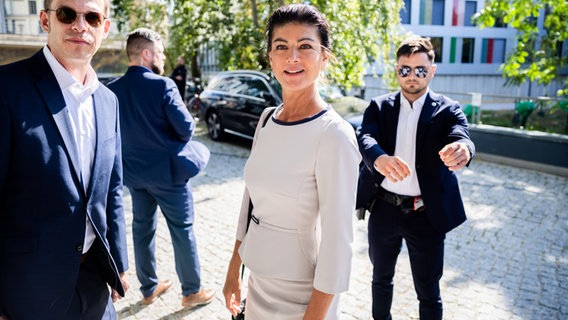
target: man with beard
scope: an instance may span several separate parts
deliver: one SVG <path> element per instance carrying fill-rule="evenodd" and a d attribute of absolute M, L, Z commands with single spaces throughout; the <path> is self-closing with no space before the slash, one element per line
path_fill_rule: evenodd
<path fill-rule="evenodd" d="M 446 233 L 464 222 L 466 218 L 455 172 L 469 164 L 474 152 L 474 145 L 470 138 L 467 121 L 459 103 L 429 90 L 429 84 L 436 70 L 433 47 L 427 38 L 413 37 L 403 41 L 397 51 L 397 80 L 401 88 L 400 92 L 387 94 L 373 99 L 365 112 L 359 139 L 359 144 L 365 165 L 361 171 L 358 190 L 357 208 L 364 207 L 371 212 L 368 224 L 369 255 L 373 266 L 372 293 L 373 300 L 372 311 L 373 319 L 391 319 L 390 311 L 393 295 L 393 280 L 396 262 L 404 239 L 408 250 L 415 289 L 418 297 L 420 319 L 442 319 L 442 303 L 439 284 L 443 271 L 444 239 Z"/>
<path fill-rule="evenodd" d="M 165 59 L 164 48 L 160 35 L 149 29 L 141 28 L 135 30 L 128 35 L 126 49 L 129 67 L 125 75 L 107 85 L 117 95 L 120 106 L 121 131 L 124 138 L 122 151 L 123 155 L 124 183 L 129 189 L 132 198 L 133 214 L 132 224 L 136 271 L 143 297 L 142 304 L 151 304 L 172 286 L 172 280 L 158 281 L 156 270 L 155 239 L 158 205 L 165 216 L 171 236 L 175 257 L 176 271 L 181 284 L 182 306 L 190 308 L 211 302 L 214 296 L 214 291 L 201 288 L 200 281 L 200 270 L 195 235 L 193 230 L 194 214 L 191 187 L 189 180 L 196 172 L 188 173 L 180 164 L 178 157 L 190 145 L 195 126 L 194 120 L 185 106 L 179 91 L 172 79 L 163 76 Z"/>

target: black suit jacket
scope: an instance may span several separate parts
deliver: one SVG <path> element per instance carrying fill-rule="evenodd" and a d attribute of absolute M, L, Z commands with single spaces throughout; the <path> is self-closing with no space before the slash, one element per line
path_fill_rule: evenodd
<path fill-rule="evenodd" d="M 458 102 L 430 91 L 425 100 L 418 122 L 416 138 L 416 174 L 429 219 L 435 228 L 444 233 L 456 227 L 465 221 L 466 217 L 456 175 L 445 166 L 437 153 L 446 145 L 453 142 L 461 142 L 466 143 L 473 156 L 475 148 L 469 134 L 467 120 Z M 393 155 L 396 145 L 398 120 L 400 109 L 401 92 L 396 92 L 380 96 L 373 99 L 364 114 L 361 131 L 359 137 L 359 143 L 364 162 L 359 181 L 357 204 L 358 208 L 363 207 L 373 198 L 384 177 L 374 169 L 373 164 L 378 157 L 384 154 Z"/>

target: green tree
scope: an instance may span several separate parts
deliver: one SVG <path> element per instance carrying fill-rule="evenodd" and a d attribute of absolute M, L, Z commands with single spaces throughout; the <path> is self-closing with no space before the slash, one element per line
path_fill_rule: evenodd
<path fill-rule="evenodd" d="M 558 77 L 561 70 L 567 67 L 568 55 L 562 52 L 562 43 L 568 40 L 568 2 L 564 0 L 490 0 L 486 3 L 486 7 L 473 18 L 481 28 L 495 26 L 496 21 L 502 21 L 517 29 L 517 43 L 515 48 L 507 57 L 506 61 L 501 67 L 503 74 L 507 79 L 506 85 L 520 85 L 527 80 L 534 81 L 546 85 Z M 564 88 L 558 91 L 557 96 L 568 96 L 568 77 L 564 83 Z M 537 19 L 544 12 L 544 33 L 537 28 Z"/>
<path fill-rule="evenodd" d="M 162 1 L 130 0 L 112 0 L 113 16 L 113 21 L 117 24 L 119 31 L 125 31 L 127 28 L 131 30 L 140 27 L 144 27 L 149 28 L 163 35 L 168 34 L 167 21 L 163 18 L 167 16 L 168 12 L 166 3 Z"/>
<path fill-rule="evenodd" d="M 181 54 L 190 61 L 193 76 L 200 76 L 200 68 L 197 64 L 203 48 L 215 49 L 221 70 L 244 69 L 269 70 L 269 64 L 266 56 L 265 29 L 266 20 L 273 10 L 279 6 L 293 2 L 281 0 L 274 1 L 266 0 L 169 0 L 173 18 L 169 31 L 169 38 L 167 51 L 170 63 L 176 60 L 171 58 Z M 333 51 L 337 59 L 328 69 L 327 78 L 348 90 L 352 87 L 362 85 L 366 67 L 376 60 L 385 62 L 384 79 L 393 87 L 396 83 L 393 69 L 394 61 L 394 49 L 400 39 L 400 25 L 399 12 L 403 5 L 402 0 L 389 1 L 371 0 L 314 0 L 309 2 L 317 7 L 326 15 L 331 25 Z M 114 16 L 122 21 L 134 21 L 142 17 L 152 16 L 146 10 L 147 4 L 136 4 L 131 0 L 113 0 Z M 164 15 L 158 13 L 154 17 L 158 23 L 163 20 Z"/>

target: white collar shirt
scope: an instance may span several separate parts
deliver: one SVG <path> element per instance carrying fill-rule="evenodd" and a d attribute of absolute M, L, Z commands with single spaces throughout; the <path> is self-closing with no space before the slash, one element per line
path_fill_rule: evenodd
<path fill-rule="evenodd" d="M 94 104 L 92 96 L 99 86 L 99 82 L 95 72 L 90 65 L 86 77 L 85 85 L 76 79 L 57 61 L 47 46 L 44 46 L 43 52 L 58 82 L 63 94 L 72 128 L 81 165 L 81 177 L 84 190 L 87 191 L 90 179 L 96 144 L 96 126 L 94 112 Z M 91 223 L 87 214 L 86 231 L 83 252 L 86 253 L 94 241 L 96 237 Z"/>
<path fill-rule="evenodd" d="M 411 196 L 419 196 L 421 193 L 415 168 L 416 160 L 416 138 L 418 122 L 425 100 L 429 90 L 427 90 L 425 94 L 420 97 L 411 105 L 401 92 L 400 110 L 396 138 L 396 143 L 394 155 L 405 161 L 411 170 L 411 174 L 401 181 L 396 182 L 392 182 L 388 179 L 384 179 L 381 185 L 384 189 L 397 194 Z"/>

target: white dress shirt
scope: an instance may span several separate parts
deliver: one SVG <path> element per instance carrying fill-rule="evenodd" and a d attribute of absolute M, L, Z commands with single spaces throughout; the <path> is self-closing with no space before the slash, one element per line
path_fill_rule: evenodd
<path fill-rule="evenodd" d="M 77 148 L 77 152 L 81 163 L 81 175 L 83 187 L 86 192 L 89 184 L 96 145 L 96 132 L 93 100 L 92 96 L 99 86 L 99 82 L 94 70 L 89 66 L 84 85 L 70 74 L 55 58 L 47 46 L 44 46 L 43 52 L 58 82 L 63 94 L 67 108 Z M 85 238 L 83 248 L 83 253 L 87 252 L 93 243 L 96 237 L 91 223 L 87 214 Z"/>
<path fill-rule="evenodd" d="M 381 185 L 384 189 L 397 194 L 411 196 L 418 196 L 422 194 L 419 186 L 415 167 L 416 161 L 416 137 L 418 121 L 427 95 L 429 90 L 411 105 L 401 92 L 400 112 L 399 115 L 394 156 L 397 156 L 406 162 L 411 171 L 410 175 L 401 181 L 396 182 L 392 182 L 388 179 L 384 179 Z"/>

